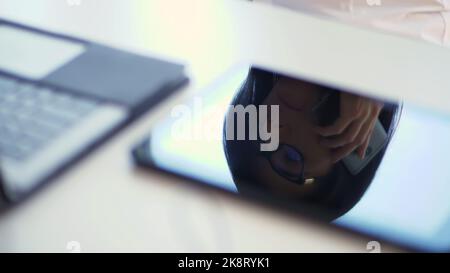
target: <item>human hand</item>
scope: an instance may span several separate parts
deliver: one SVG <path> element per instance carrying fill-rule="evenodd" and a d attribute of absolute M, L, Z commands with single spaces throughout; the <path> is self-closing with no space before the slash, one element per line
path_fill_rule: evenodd
<path fill-rule="evenodd" d="M 323 137 L 321 144 L 332 149 L 332 161 L 336 163 L 356 150 L 362 160 L 364 157 L 374 128 L 379 115 L 384 105 L 383 103 L 363 97 L 346 93 L 340 93 L 340 115 L 333 125 L 322 127 L 316 127 L 316 132 Z"/>

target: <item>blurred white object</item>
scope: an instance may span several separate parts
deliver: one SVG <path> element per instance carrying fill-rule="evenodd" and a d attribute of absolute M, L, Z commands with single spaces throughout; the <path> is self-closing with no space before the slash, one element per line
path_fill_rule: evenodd
<path fill-rule="evenodd" d="M 308 0 L 254 0 L 257 2 L 264 2 L 310 13 L 329 16 L 346 22 L 350 22 L 359 25 L 368 26 L 402 35 L 421 39 L 438 44 L 450 46 L 450 0 L 316 0 L 312 1 Z"/>

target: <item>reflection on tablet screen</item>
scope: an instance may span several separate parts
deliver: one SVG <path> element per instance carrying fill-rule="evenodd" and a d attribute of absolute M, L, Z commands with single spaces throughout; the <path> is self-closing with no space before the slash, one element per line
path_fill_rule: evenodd
<path fill-rule="evenodd" d="M 406 103 L 387 102 L 354 94 L 341 89 L 257 68 L 234 73 L 186 103 L 173 108 L 171 117 L 158 124 L 153 131 L 144 152 L 149 162 L 158 168 L 173 172 L 240 195 L 251 195 L 257 192 L 295 204 L 310 205 L 327 212 L 323 218 L 329 222 L 374 235 L 381 238 L 424 250 L 445 251 L 450 248 L 450 171 L 446 164 L 450 149 L 450 120 L 448 116 L 438 115 Z"/>

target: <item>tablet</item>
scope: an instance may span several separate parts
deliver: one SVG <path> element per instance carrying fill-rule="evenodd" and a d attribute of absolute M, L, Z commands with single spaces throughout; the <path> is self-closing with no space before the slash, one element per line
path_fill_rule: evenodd
<path fill-rule="evenodd" d="M 450 151 L 450 116 L 427 109 L 408 102 L 390 101 L 364 96 L 357 92 L 307 78 L 294 77 L 265 68 L 253 66 L 236 69 L 184 103 L 173 107 L 169 116 L 156 124 L 148 135 L 132 151 L 138 166 L 155 169 L 186 178 L 191 183 L 214 188 L 234 196 L 268 204 L 302 217 L 311 217 L 324 224 L 365 234 L 372 239 L 387 242 L 418 251 L 447 252 L 450 248 L 450 171 L 447 162 Z M 352 169 L 351 164 L 360 166 L 360 170 Z"/>

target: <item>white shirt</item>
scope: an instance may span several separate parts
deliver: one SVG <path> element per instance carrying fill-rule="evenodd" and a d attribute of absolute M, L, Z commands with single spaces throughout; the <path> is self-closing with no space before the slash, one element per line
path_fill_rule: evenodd
<path fill-rule="evenodd" d="M 311 13 L 324 15 L 355 24 L 368 26 L 387 31 L 407 36 L 421 39 L 443 45 L 450 46 L 450 0 L 255 0 L 259 2 L 265 2 L 294 9 L 301 10 Z"/>

